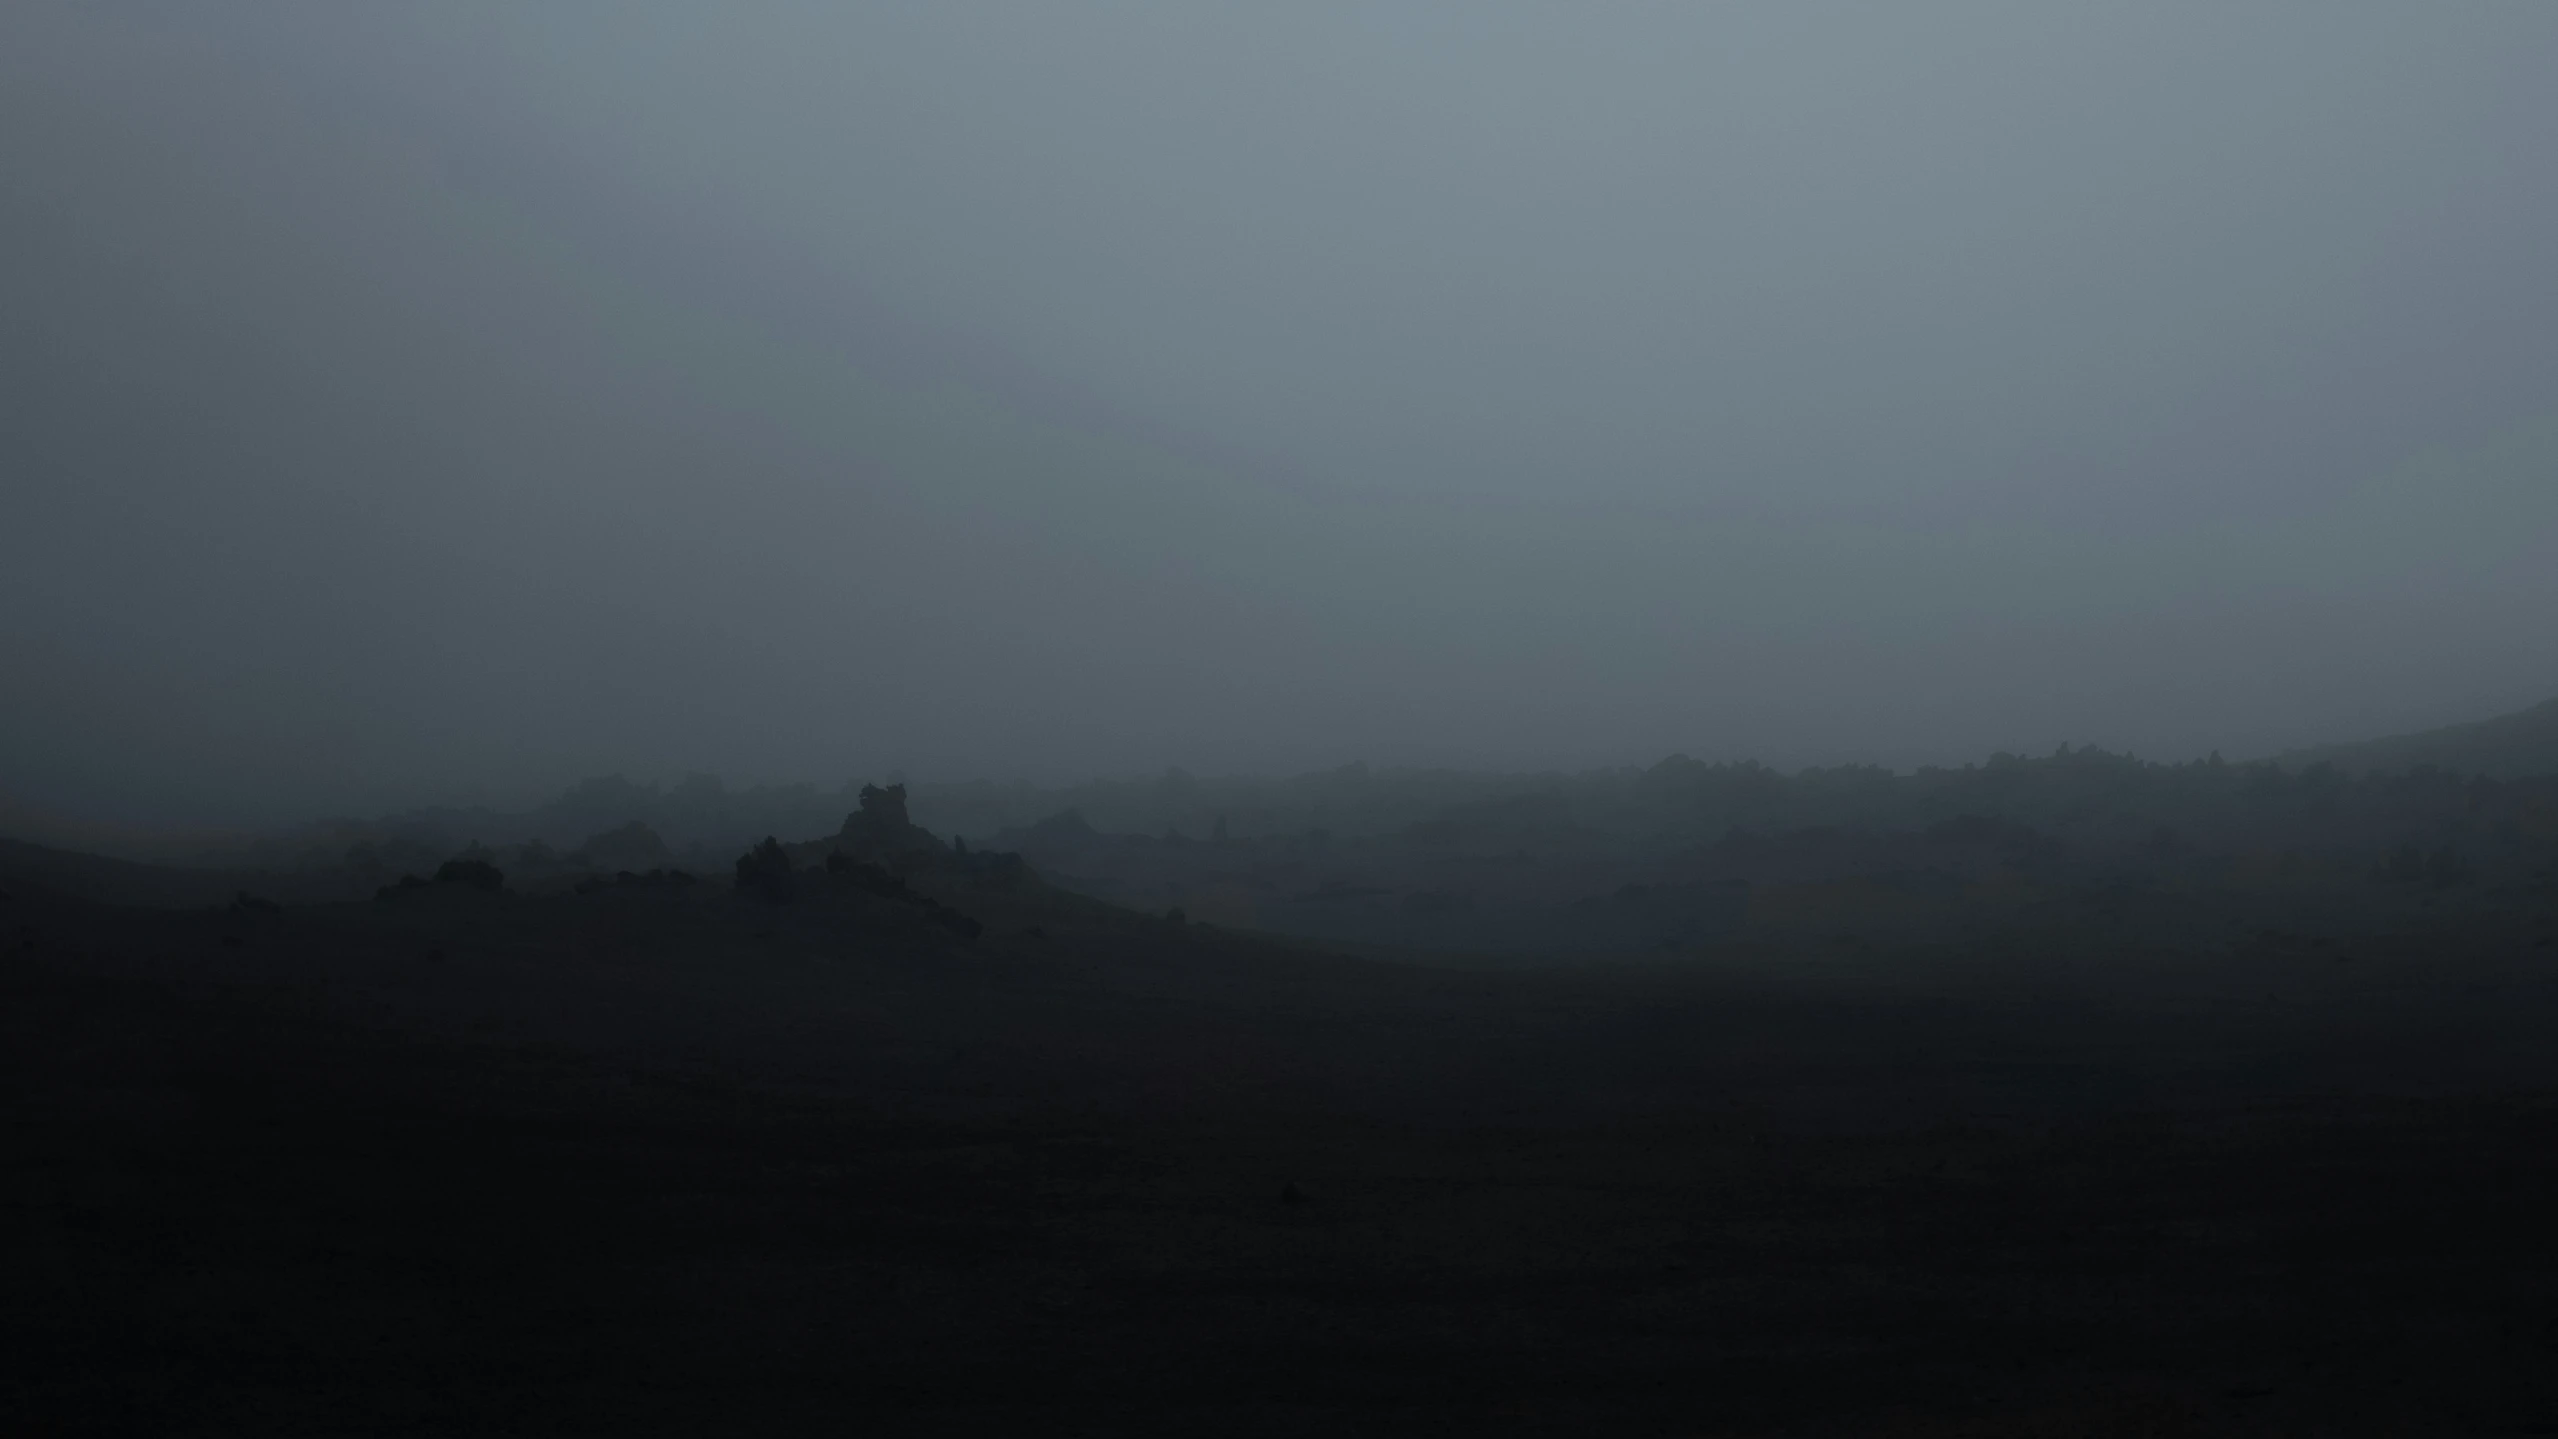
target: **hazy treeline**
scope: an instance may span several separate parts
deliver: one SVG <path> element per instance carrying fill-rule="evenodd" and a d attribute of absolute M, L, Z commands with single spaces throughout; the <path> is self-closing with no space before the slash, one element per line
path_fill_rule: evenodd
<path fill-rule="evenodd" d="M 1461 787 L 1452 777 L 1341 773 L 1260 794 L 1314 800 L 1297 814 L 1364 823 L 1253 834 L 1233 825 L 1145 832 L 1126 821 L 1196 817 L 1191 784 L 1102 791 L 1118 810 L 1069 809 L 990 837 L 1057 883 L 1120 903 L 1329 941 L 1482 952 L 1561 954 L 1686 947 L 1723 938 L 1856 935 L 1869 942 L 1974 941 L 2017 925 L 2181 945 L 2217 943 L 2234 931 L 2345 922 L 2386 930 L 2453 891 L 2459 907 L 2527 944 L 2546 938 L 2539 902 L 2558 854 L 2558 777 L 2511 781 L 2439 772 L 2356 776 L 2330 765 L 2153 763 L 2095 749 L 2065 747 L 2051 754 L 1899 774 L 1872 766 L 1781 772 L 1755 763 L 1707 764 L 1676 756 L 1644 769 L 1516 781 L 1504 792 L 1431 804 Z M 1259 825 L 1281 809 L 1245 812 Z"/>
<path fill-rule="evenodd" d="M 2306 854 L 2391 857 L 2409 846 L 2491 855 L 2550 837 L 2550 790 L 2558 786 L 2558 700 L 2493 721 L 2250 762 L 2156 762 L 2085 745 L 1901 772 L 1867 763 L 1786 771 L 1755 762 L 1700 762 L 1680 753 L 1646 766 L 1534 774 L 1347 766 L 1284 777 L 1207 777 L 1171 768 L 1153 776 L 1046 786 L 1022 782 L 905 782 L 913 823 L 941 838 L 1038 851 L 1087 833 L 1171 841 L 1407 841 L 1530 849 L 1615 849 L 1665 855 L 1741 833 L 1784 833 L 1810 827 L 1906 834 L 1972 817 L 2023 827 L 2088 854 Z M 529 875 L 683 866 L 719 873 L 759 838 L 828 836 L 861 807 L 867 779 L 833 785 L 728 785 L 713 774 L 689 774 L 671 785 L 604 773 L 523 810 L 428 808 L 374 818 L 337 818 L 207 847 L 191 863 L 250 872 L 348 872 L 352 884 L 381 884 L 464 855 L 492 859 Z"/>
<path fill-rule="evenodd" d="M 2174 844 L 2240 851 L 2269 846 L 2318 850 L 2472 838 L 2485 842 L 2547 832 L 2557 819 L 2558 780 L 2497 781 L 2434 770 L 2360 777 L 2324 763 L 2293 771 L 2271 763 L 2231 764 L 2216 757 L 2186 764 L 2159 764 L 2097 749 L 2064 747 L 2045 757 L 1994 755 L 1984 764 L 1901 773 L 1865 765 L 1784 772 L 1753 763 L 1709 764 L 1676 755 L 1647 768 L 1546 776 L 1497 776 L 1350 769 L 1274 782 L 1196 780 L 1176 772 L 1157 781 L 1092 786 L 969 805 L 978 793 L 917 789 L 917 816 L 937 828 L 994 829 L 997 843 L 1025 812 L 1071 810 L 1098 831 L 1234 839 L 1322 832 L 1342 837 L 1395 833 L 1584 831 L 1659 844 L 1704 843 L 1730 831 L 1809 828 L 1919 829 L 1966 817 L 1998 819 L 2097 846 Z"/>
<path fill-rule="evenodd" d="M 2229 852 L 2268 848 L 2322 851 L 2457 842 L 2489 847 L 2548 829 L 2553 781 L 2499 781 L 2432 768 L 2358 775 L 2331 763 L 2152 762 L 2095 748 L 2063 746 L 2048 756 L 1994 755 L 1981 764 L 1897 772 L 1873 765 L 1809 768 L 1789 773 L 1751 762 L 1709 764 L 1676 754 L 1648 767 L 1527 775 L 1347 767 L 1285 778 L 1199 777 L 1174 768 L 1157 777 L 1056 787 L 989 782 L 909 784 L 914 821 L 938 834 L 994 842 L 1070 812 L 1093 831 L 1199 840 L 1328 835 L 1347 839 L 1443 829 L 1589 832 L 1657 846 L 1707 842 L 1733 829 L 1916 829 L 1968 816 L 1999 819 L 2100 848 L 2165 843 Z M 353 865 L 390 871 L 427 868 L 470 847 L 536 848 L 537 862 L 569 862 L 600 837 L 637 823 L 653 837 L 630 852 L 595 855 L 597 864 L 682 861 L 715 868 L 764 835 L 804 838 L 833 832 L 859 806 L 862 784 L 729 787 L 707 774 L 660 786 L 613 775 L 582 781 L 547 803 L 519 812 L 438 808 L 369 820 L 337 819 L 262 838 L 232 864 L 280 869 Z"/>

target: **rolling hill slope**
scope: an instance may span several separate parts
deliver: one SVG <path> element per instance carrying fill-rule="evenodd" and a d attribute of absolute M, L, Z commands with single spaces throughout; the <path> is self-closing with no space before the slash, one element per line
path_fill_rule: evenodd
<path fill-rule="evenodd" d="M 2290 770 L 2325 761 L 2351 773 L 2401 772 L 2429 766 L 2449 771 L 2505 779 L 2558 774 L 2558 698 L 2510 714 L 2478 722 L 2364 741 L 2286 752 L 2279 761 Z"/>

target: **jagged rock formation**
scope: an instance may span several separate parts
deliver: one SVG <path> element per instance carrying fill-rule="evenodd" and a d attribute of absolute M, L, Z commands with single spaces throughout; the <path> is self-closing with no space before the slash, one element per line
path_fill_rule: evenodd
<path fill-rule="evenodd" d="M 913 823 L 908 815 L 906 786 L 897 783 L 884 787 L 865 784 L 859 792 L 859 809 L 847 815 L 837 835 L 829 843 L 831 851 L 890 865 L 925 855 L 946 853 L 942 844 L 931 832 Z"/>

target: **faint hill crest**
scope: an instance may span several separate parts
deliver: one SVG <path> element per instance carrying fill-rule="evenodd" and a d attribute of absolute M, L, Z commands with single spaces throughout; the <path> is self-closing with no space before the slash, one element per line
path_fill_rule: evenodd
<path fill-rule="evenodd" d="M 2297 770 L 2322 762 L 2351 773 L 2391 773 L 2426 768 L 2505 779 L 2558 774 L 2558 699 L 2551 699 L 2517 712 L 2481 721 L 2356 742 L 2321 746 L 2286 752 L 2277 759 L 2284 768 Z"/>

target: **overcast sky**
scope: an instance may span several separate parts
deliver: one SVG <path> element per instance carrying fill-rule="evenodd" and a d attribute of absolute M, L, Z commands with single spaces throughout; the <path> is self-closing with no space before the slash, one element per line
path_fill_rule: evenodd
<path fill-rule="evenodd" d="M 1546 768 L 1696 757 L 1912 765 L 2087 741 L 2165 758 L 2251 753 L 2481 716 L 2558 694 L 2558 6 L 2506 4 L 1371 4 L 45 3 L 0 8 L 0 781 L 19 802 L 123 820 L 251 823 L 436 801 L 516 803 L 587 773 L 717 771 L 736 781 L 1300 770 L 1346 762 Z"/>

